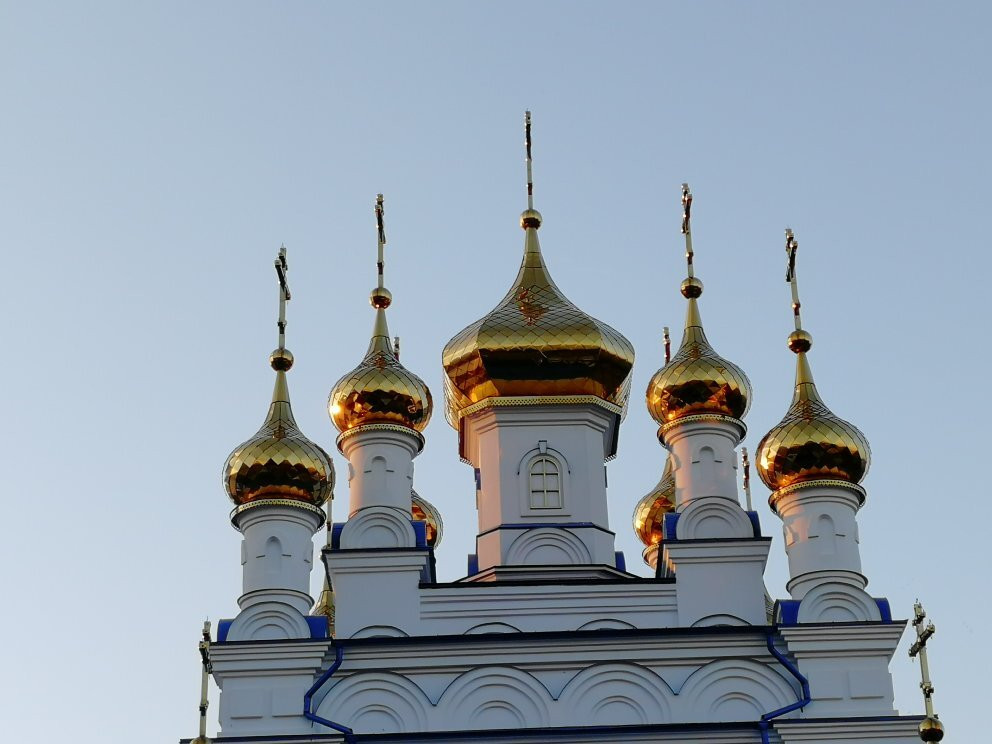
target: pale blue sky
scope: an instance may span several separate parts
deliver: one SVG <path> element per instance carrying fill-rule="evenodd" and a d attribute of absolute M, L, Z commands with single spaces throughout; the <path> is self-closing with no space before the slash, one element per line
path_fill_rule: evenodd
<path fill-rule="evenodd" d="M 475 535 L 472 470 L 458 461 L 454 433 L 443 420 L 440 351 L 447 339 L 500 300 L 515 274 L 523 241 L 516 219 L 524 204 L 521 122 L 524 108 L 534 109 L 536 201 L 546 220 L 540 236 L 553 276 L 573 302 L 622 331 L 637 348 L 633 400 L 609 474 L 612 524 L 630 566 L 643 570 L 629 520 L 634 503 L 659 477 L 664 459 L 640 393 L 662 360 L 661 326 L 683 323 L 679 184 L 692 183 L 697 273 L 707 285 L 700 309 L 714 347 L 746 370 L 756 388 L 747 443 L 751 448 L 788 407 L 793 371 L 782 228 L 796 229 L 805 323 L 816 339 L 811 361 L 824 399 L 867 433 L 875 456 L 860 521 L 863 558 L 871 589 L 905 618 L 919 594 L 938 625 L 931 659 L 938 709 L 955 741 L 979 741 L 990 653 L 988 427 L 990 419 L 988 323 L 989 11 L 984 3 L 274 3 L 2 3 L 0 7 L 0 239 L 5 267 L 1 300 L 5 343 L 2 484 L 2 721 L 7 741 L 71 730 L 74 742 L 172 742 L 195 733 L 199 667 L 195 646 L 202 618 L 232 617 L 240 587 L 239 548 L 218 473 L 230 449 L 258 429 L 272 386 L 266 356 L 276 342 L 273 255 L 284 241 L 291 261 L 288 344 L 298 359 L 290 378 L 296 416 L 307 435 L 334 451 L 324 400 L 332 384 L 362 356 L 373 320 L 366 296 L 374 281 L 374 194 L 386 193 L 391 329 L 403 338 L 403 362 L 427 380 L 439 405 L 417 465 L 416 489 L 441 509 L 447 526 L 438 569 L 444 580 L 461 576 Z M 764 531 L 775 537 L 766 583 L 781 598 L 787 576 L 779 521 L 763 503 L 768 492 L 754 479 Z M 899 709 L 921 711 L 917 671 L 902 643 L 893 665 Z M 335 514 L 343 515 L 347 488 L 339 486 Z"/>

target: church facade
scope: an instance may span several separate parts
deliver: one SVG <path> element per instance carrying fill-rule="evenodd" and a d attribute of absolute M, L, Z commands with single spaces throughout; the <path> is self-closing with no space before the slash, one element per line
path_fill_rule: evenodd
<path fill-rule="evenodd" d="M 860 484 L 871 461 L 868 444 L 858 428 L 833 414 L 819 395 L 808 360 L 813 338 L 800 324 L 795 241 L 790 232 L 787 245 L 796 330 L 787 339 L 798 363 L 793 403 L 755 452 L 757 472 L 769 489 L 773 519 L 781 520 L 790 575 L 786 597 L 772 599 L 762 580 L 774 529 L 739 494 L 739 454 L 752 390 L 744 371 L 715 352 L 703 329 L 691 237 L 691 193 L 683 187 L 683 224 L 689 269 L 681 290 L 688 306 L 682 343 L 650 381 L 645 399 L 669 458 L 659 484 L 637 504 L 633 522 L 654 575 L 647 579 L 628 572 L 607 518 L 606 462 L 616 454 L 618 430 L 629 402 L 634 349 L 619 332 L 581 311 L 553 282 L 539 243 L 542 217 L 533 206 L 527 117 L 528 208 L 520 218 L 525 243 L 518 278 L 494 309 L 450 340 L 443 350 L 445 416 L 458 431 L 459 457 L 476 471 L 477 540 L 463 579 L 447 583 L 436 580 L 434 550 L 443 532 L 440 514 L 415 491 L 414 466 L 435 403 L 423 380 L 403 366 L 386 324 L 392 298 L 384 282 L 382 199 L 378 200 L 379 281 L 371 296 L 375 322 L 367 354 L 331 390 L 328 407 L 347 466 L 347 507 L 329 519 L 335 476 L 330 456 L 297 429 L 286 384 L 293 357 L 285 347 L 286 254 L 276 261 L 281 288 L 280 345 L 270 358 L 277 382 L 261 431 L 233 451 L 223 470 L 234 526 L 242 535 L 243 586 L 237 614 L 201 643 L 205 668 L 220 689 L 218 742 L 703 742 L 719 744 L 940 741 L 942 726 L 933 716 L 900 715 L 894 708 L 889 662 L 907 626 L 883 598 L 870 595 L 860 562 L 857 514 L 868 495 Z M 316 566 L 326 579 L 321 597 L 309 595 L 315 535 L 327 528 Z"/>

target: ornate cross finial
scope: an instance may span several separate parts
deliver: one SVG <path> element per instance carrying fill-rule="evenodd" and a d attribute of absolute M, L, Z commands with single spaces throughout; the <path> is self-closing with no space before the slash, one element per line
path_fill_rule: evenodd
<path fill-rule="evenodd" d="M 664 326 L 663 331 L 664 352 L 666 365 L 671 361 L 671 344 L 670 331 L 668 326 Z"/>
<path fill-rule="evenodd" d="M 742 446 L 743 489 L 745 494 L 747 511 L 753 511 L 750 484 L 750 462 L 747 448 Z"/>
<path fill-rule="evenodd" d="M 206 620 L 203 626 L 201 639 L 198 646 L 202 664 L 200 705 L 199 703 L 199 737 L 190 744 L 207 744 L 208 740 L 206 736 L 206 719 L 209 702 L 208 697 L 208 685 L 209 675 L 212 669 L 209 654 L 211 639 L 211 621 Z"/>
<path fill-rule="evenodd" d="M 916 631 L 917 639 L 910 648 L 909 653 L 910 658 L 920 657 L 921 681 L 920 687 L 923 693 L 927 718 L 919 725 L 920 738 L 924 741 L 940 741 L 943 737 L 943 727 L 934 711 L 932 697 L 934 689 L 930 676 L 927 655 L 927 644 L 929 640 L 935 633 L 935 627 L 932 622 L 928 622 L 924 625 L 927 615 L 918 599 L 914 605 L 914 614 L 913 625 Z"/>
<path fill-rule="evenodd" d="M 282 245 L 274 263 L 279 283 L 279 317 L 278 321 L 279 337 L 279 343 L 278 347 L 281 351 L 285 349 L 286 308 L 286 304 L 291 298 L 291 294 L 288 283 L 287 276 L 288 271 L 287 252 L 285 246 Z"/>
<path fill-rule="evenodd" d="M 529 110 L 525 112 L 525 136 L 527 189 L 528 201 L 528 209 L 533 209 L 533 187 L 532 164 L 532 146 L 531 123 L 531 113 Z"/>
<path fill-rule="evenodd" d="M 693 257 L 694 255 L 692 246 L 691 227 L 690 221 L 691 217 L 692 194 L 687 183 L 682 183 L 682 196 L 681 200 L 683 207 L 683 212 L 681 232 L 685 236 L 686 248 L 686 258 L 689 278 L 694 277 Z"/>
<path fill-rule="evenodd" d="M 786 242 L 786 250 L 788 258 L 786 277 L 786 281 L 790 283 L 792 292 L 792 304 L 796 330 L 801 330 L 800 304 L 796 275 L 796 266 L 795 266 L 798 243 L 791 228 L 785 228 Z"/>
<path fill-rule="evenodd" d="M 386 244 L 386 238 L 384 228 L 384 199 L 381 193 L 377 195 L 375 206 L 375 210 L 377 225 L 378 253 L 377 267 L 378 277 L 378 289 L 384 288 L 384 247 Z"/>

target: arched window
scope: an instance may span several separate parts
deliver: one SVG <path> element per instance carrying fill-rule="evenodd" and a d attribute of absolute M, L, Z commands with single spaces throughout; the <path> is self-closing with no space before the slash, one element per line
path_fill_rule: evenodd
<path fill-rule="evenodd" d="M 541 455 L 531 462 L 529 477 L 530 509 L 558 509 L 562 508 L 561 475 L 558 463 L 549 456 Z"/>

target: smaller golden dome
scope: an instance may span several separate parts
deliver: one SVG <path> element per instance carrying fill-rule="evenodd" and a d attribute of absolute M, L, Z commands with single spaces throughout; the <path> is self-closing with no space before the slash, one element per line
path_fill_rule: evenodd
<path fill-rule="evenodd" d="M 433 405 L 430 391 L 422 379 L 405 368 L 399 361 L 391 344 L 383 306 L 376 309 L 375 325 L 367 353 L 358 366 L 338 380 L 331 391 L 328 402 L 328 410 L 335 427 L 342 433 L 356 427 L 372 424 L 391 424 L 406 427 L 421 433 L 429 422 Z"/>
<path fill-rule="evenodd" d="M 411 512 L 413 519 L 426 522 L 426 538 L 428 546 L 434 548 L 438 547 L 443 537 L 443 521 L 439 512 L 434 505 L 419 496 L 416 491 L 411 490 Z"/>
<path fill-rule="evenodd" d="M 635 532 L 643 544 L 648 547 L 658 544 L 664 540 L 663 523 L 664 515 L 675 510 L 675 480 L 673 470 L 672 458 L 669 454 L 661 478 L 655 487 L 638 502 L 633 515 L 633 524 Z"/>
<path fill-rule="evenodd" d="M 938 742 L 942 740 L 944 736 L 944 729 L 942 724 L 936 716 L 927 716 L 919 725 L 918 730 L 920 739 L 925 742 Z"/>
<path fill-rule="evenodd" d="M 671 360 L 650 379 L 646 394 L 648 411 L 661 426 L 690 415 L 714 414 L 741 419 L 748 410 L 752 394 L 751 385 L 743 370 L 718 355 L 707 340 L 699 314 L 697 300 L 703 284 L 697 279 L 692 278 L 683 283 L 683 293 L 688 299 L 686 324 L 681 345 Z"/>
<path fill-rule="evenodd" d="M 870 465 L 870 447 L 864 435 L 852 424 L 840 418 L 830 411 L 820 397 L 814 382 L 805 351 L 798 350 L 796 382 L 792 404 L 781 422 L 768 432 L 758 446 L 758 471 L 763 482 L 774 491 L 805 481 L 831 479 L 857 484 L 863 479 Z M 811 337 L 803 331 L 802 343 L 794 344 L 794 332 L 790 337 L 790 347 L 810 349 Z"/>
<path fill-rule="evenodd" d="M 334 471 L 331 459 L 323 449 L 305 437 L 298 428 L 291 409 L 286 372 L 292 365 L 292 355 L 284 349 L 274 352 L 269 360 L 277 375 L 272 400 L 267 417 L 257 433 L 234 450 L 227 459 L 223 471 L 224 486 L 233 502 L 239 506 L 258 499 L 285 499 L 303 502 L 319 507 L 332 497 L 334 482 Z"/>

